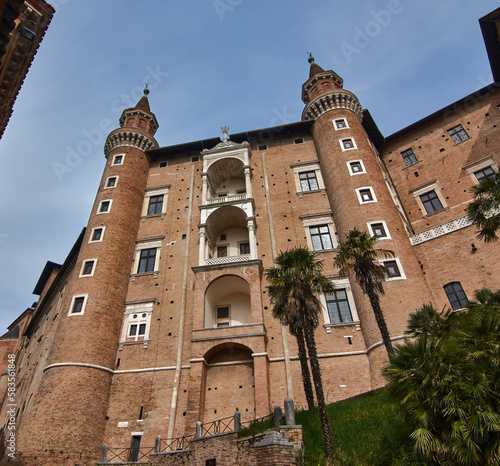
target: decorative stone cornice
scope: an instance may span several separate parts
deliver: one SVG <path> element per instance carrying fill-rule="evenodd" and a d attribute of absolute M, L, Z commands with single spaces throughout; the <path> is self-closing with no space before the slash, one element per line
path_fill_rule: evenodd
<path fill-rule="evenodd" d="M 155 140 L 144 135 L 144 134 L 133 131 L 128 131 L 124 129 L 122 130 L 116 130 L 109 135 L 104 146 L 104 153 L 106 158 L 113 149 L 120 147 L 134 147 L 142 151 L 146 151 L 152 149 L 157 149 L 158 145 Z"/>
<path fill-rule="evenodd" d="M 362 107 L 355 95 L 345 90 L 338 89 L 336 90 L 330 90 L 326 93 L 319 94 L 307 104 L 302 114 L 302 121 L 315 120 L 325 113 L 331 110 L 342 108 L 348 109 L 354 112 L 361 121 L 362 117 Z"/>

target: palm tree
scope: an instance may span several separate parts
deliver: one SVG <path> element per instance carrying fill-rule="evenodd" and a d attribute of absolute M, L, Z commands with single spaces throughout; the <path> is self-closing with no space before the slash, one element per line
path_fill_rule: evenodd
<path fill-rule="evenodd" d="M 474 201 L 467 207 L 468 219 L 471 221 L 479 228 L 478 238 L 488 243 L 498 240 L 497 231 L 500 230 L 500 212 L 498 211 L 500 207 L 500 174 L 498 172 L 482 179 L 480 183 L 471 190 L 474 195 Z"/>
<path fill-rule="evenodd" d="M 394 352 L 390 337 L 380 304 L 380 300 L 379 296 L 384 293 L 383 282 L 387 274 L 386 268 L 378 263 L 377 258 L 379 255 L 385 258 L 390 257 L 395 257 L 393 251 L 381 249 L 375 249 L 375 245 L 377 241 L 377 236 L 372 237 L 366 232 L 362 232 L 355 227 L 353 230 L 349 231 L 344 242 L 339 244 L 338 249 L 338 253 L 333 263 L 340 269 L 340 275 L 346 275 L 349 270 L 353 270 L 355 275 L 356 282 L 361 286 L 363 293 L 368 295 L 382 339 L 388 354 L 389 358 L 393 356 Z"/>
<path fill-rule="evenodd" d="M 273 307 L 273 316 L 279 319 L 283 325 L 288 326 L 290 333 L 296 337 L 298 346 L 305 392 L 309 408 L 313 407 L 312 391 L 307 361 L 306 346 L 309 359 L 315 388 L 319 414 L 323 433 L 326 454 L 329 462 L 333 462 L 333 449 L 329 423 L 321 378 L 321 372 L 316 349 L 314 331 L 319 322 L 318 315 L 322 306 L 316 294 L 333 291 L 333 286 L 329 280 L 322 275 L 322 262 L 316 259 L 316 254 L 305 249 L 297 247 L 285 252 L 281 252 L 275 259 L 275 267 L 265 271 L 266 277 L 270 284 L 267 288 Z"/>

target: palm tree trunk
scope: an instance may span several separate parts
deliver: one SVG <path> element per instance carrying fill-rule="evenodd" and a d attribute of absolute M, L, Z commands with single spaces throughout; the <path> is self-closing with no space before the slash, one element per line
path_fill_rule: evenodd
<path fill-rule="evenodd" d="M 302 328 L 299 328 L 296 333 L 296 338 L 298 346 L 298 356 L 300 361 L 301 367 L 303 385 L 309 410 L 314 410 L 314 398 L 312 385 L 310 372 L 307 360 L 307 356 L 306 347 L 304 339 L 304 334 Z"/>
<path fill-rule="evenodd" d="M 389 359 L 391 359 L 394 355 L 394 349 L 391 341 L 390 336 L 380 304 L 379 296 L 371 285 L 367 287 L 367 292 L 374 314 L 375 318 L 381 334 L 383 343 L 384 343 Z"/>
<path fill-rule="evenodd" d="M 316 350 L 313 326 L 309 323 L 305 323 L 304 334 L 307 346 L 316 393 L 316 397 L 318 405 L 318 410 L 323 433 L 325 450 L 329 464 L 333 464 L 333 447 L 328 416 L 326 409 L 326 405 L 324 395 L 321 377 L 321 371 Z"/>

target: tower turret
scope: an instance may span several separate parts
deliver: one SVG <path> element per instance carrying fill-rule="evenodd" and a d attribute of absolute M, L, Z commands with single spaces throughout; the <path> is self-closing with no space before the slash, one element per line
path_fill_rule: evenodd
<path fill-rule="evenodd" d="M 343 88 L 343 80 L 332 70 L 325 71 L 310 58 L 310 76 L 302 87 L 302 99 L 306 105 L 302 115 L 302 120 L 313 120 L 312 132 L 335 224 L 341 242 L 353 227 L 380 237 L 380 247 L 396 251 L 396 257 L 384 263 L 391 275 L 385 285 L 386 295 L 390 295 L 391 300 L 382 300 L 382 306 L 392 339 L 396 339 L 403 335 L 409 313 L 429 300 L 430 292 L 408 238 L 408 234 L 397 204 L 396 194 L 386 175 L 376 149 L 362 125 L 363 110 L 356 96 Z M 380 333 L 367 297 L 363 295 L 358 285 L 353 283 L 352 287 L 356 302 L 362 330 L 372 369 L 373 388 L 383 383 L 379 368 L 386 356 Z"/>
<path fill-rule="evenodd" d="M 45 361 L 40 387 L 33 401 L 33 415 L 20 426 L 19 445 L 25 457 L 37 457 L 40 464 L 61 464 L 54 458 L 62 451 L 64 457 L 88 464 L 96 460 L 102 445 L 111 384 L 132 266 L 149 168 L 149 157 L 146 150 L 159 147 L 154 137 L 158 124 L 155 116 L 150 110 L 146 91 L 136 106 L 125 110 L 120 119 L 120 127 L 109 134 L 104 147 L 106 164 L 74 270 L 68 280 L 61 303 L 57 342 L 52 345 Z M 57 426 L 65 424 L 65 436 L 60 436 Z M 83 456 L 72 458 L 73 451 L 83 452 Z M 44 453 L 40 452 L 40 438 L 44 439 Z"/>

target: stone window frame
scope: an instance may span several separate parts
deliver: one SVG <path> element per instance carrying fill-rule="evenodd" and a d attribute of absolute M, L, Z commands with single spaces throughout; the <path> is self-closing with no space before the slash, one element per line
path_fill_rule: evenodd
<path fill-rule="evenodd" d="M 113 200 L 114 199 L 104 199 L 99 202 L 96 214 L 98 215 L 103 214 L 107 214 L 111 211 Z M 105 202 L 109 202 L 109 206 L 107 210 L 103 211 L 102 212 L 102 207 Z"/>
<path fill-rule="evenodd" d="M 475 185 L 479 184 L 480 181 L 475 177 L 475 172 L 486 168 L 491 167 L 493 171 L 498 173 L 498 167 L 497 163 L 493 159 L 493 155 L 489 153 L 489 155 L 469 164 L 462 167 L 470 177 Z"/>
<path fill-rule="evenodd" d="M 162 237 L 143 238 L 145 239 L 136 240 L 136 248 L 134 256 L 133 272 L 131 273 L 132 278 L 137 276 L 152 275 L 156 278 L 159 273 L 159 261 L 163 242 L 165 237 L 161 236 Z M 147 249 L 152 249 L 154 248 L 156 249 L 154 271 L 138 273 L 139 268 L 140 258 L 141 251 Z"/>
<path fill-rule="evenodd" d="M 400 276 L 386 276 L 385 280 L 386 282 L 393 281 L 405 280 L 407 279 L 399 257 L 391 257 L 389 258 L 379 259 L 379 263 L 380 265 L 385 267 L 384 263 L 393 261 L 396 262 L 397 267 L 400 274 Z"/>
<path fill-rule="evenodd" d="M 104 189 L 115 189 L 118 183 L 119 176 L 115 175 L 114 175 L 106 178 Z M 113 186 L 109 186 L 109 183 L 111 179 L 114 179 L 115 181 Z"/>
<path fill-rule="evenodd" d="M 84 314 L 85 310 L 88 300 L 88 294 L 76 294 L 72 296 L 71 302 L 68 313 L 68 316 L 80 316 Z M 82 304 L 81 311 L 79 312 L 73 312 L 75 305 L 76 300 L 80 298 L 83 298 L 83 302 Z"/>
<path fill-rule="evenodd" d="M 350 128 L 348 122 L 346 118 L 342 117 L 340 118 L 336 118 L 332 120 L 332 123 L 336 131 L 341 130 L 348 129 Z M 338 127 L 337 123 L 338 121 L 342 121 L 345 126 L 342 127 Z"/>
<path fill-rule="evenodd" d="M 92 259 L 87 259 L 83 260 L 78 278 L 91 277 L 93 277 L 96 269 L 97 260 L 99 260 L 96 258 L 90 258 Z M 84 273 L 85 267 L 87 263 L 92 262 L 93 262 L 91 273 L 87 274 Z"/>
<path fill-rule="evenodd" d="M 449 207 L 446 201 L 439 188 L 439 185 L 436 179 L 434 179 L 427 182 L 409 190 L 409 193 L 413 195 L 424 218 L 429 216 L 434 215 L 449 209 Z M 432 191 L 434 191 L 440 201 L 443 208 L 439 210 L 435 211 L 431 213 L 427 213 L 427 210 L 424 205 L 422 201 L 420 196 L 421 196 Z"/>
<path fill-rule="evenodd" d="M 147 300 L 144 300 L 125 303 L 125 307 L 120 344 L 127 343 L 147 343 L 149 340 L 151 326 L 152 316 L 156 299 L 151 299 Z M 139 329 L 139 325 L 145 323 L 146 325 L 145 334 L 141 335 L 137 334 L 133 336 L 130 336 L 130 330 L 132 325 L 138 325 L 138 331 Z M 137 314 L 137 318 L 132 317 Z M 142 315 L 146 313 L 146 317 Z"/>
<path fill-rule="evenodd" d="M 215 313 L 214 318 L 214 328 L 224 328 L 231 327 L 231 305 L 229 304 L 219 304 L 215 306 L 214 313 Z M 228 317 L 219 318 L 218 315 L 218 309 L 220 309 L 221 308 L 227 308 L 228 310 Z M 225 326 L 219 326 L 220 322 L 222 324 L 226 323 L 229 325 Z"/>
<path fill-rule="evenodd" d="M 304 194 L 322 192 L 320 193 L 326 194 L 326 190 L 320 167 L 318 159 L 314 161 L 306 162 L 302 162 L 291 164 L 290 167 L 293 171 L 294 179 L 296 187 L 296 192 L 300 199 Z M 299 173 L 314 171 L 318 185 L 319 190 L 306 191 L 302 191 L 302 188 L 299 177 Z"/>
<path fill-rule="evenodd" d="M 368 204 L 373 203 L 377 203 L 378 201 L 372 186 L 365 186 L 363 187 L 355 188 L 356 194 L 358 198 L 360 205 Z M 369 190 L 372 198 L 371 200 L 363 200 L 362 196 L 361 191 L 367 191 L 365 190 Z"/>
<path fill-rule="evenodd" d="M 145 218 L 152 217 L 161 216 L 162 220 L 166 215 L 166 210 L 168 195 L 171 186 L 169 183 L 168 185 L 164 185 L 146 188 L 142 211 L 141 218 Z M 164 195 L 162 209 L 162 211 L 160 214 L 148 215 L 150 197 Z"/>
<path fill-rule="evenodd" d="M 385 220 L 376 220 L 374 221 L 367 222 L 367 224 L 368 230 L 371 236 L 372 237 L 376 236 L 375 234 L 372 226 L 376 224 L 382 224 L 384 230 L 387 236 L 379 237 L 378 238 L 379 241 L 390 239 L 392 239 L 390 232 L 386 223 Z"/>
<path fill-rule="evenodd" d="M 357 145 L 355 141 L 354 137 L 350 136 L 351 137 L 347 137 L 339 139 L 339 141 L 342 151 L 346 151 L 355 150 L 357 149 Z M 344 143 L 346 142 L 349 141 L 351 142 L 353 147 L 346 148 Z"/>
<path fill-rule="evenodd" d="M 103 226 L 98 226 L 92 228 L 89 238 L 89 243 L 95 243 L 102 242 L 103 240 L 105 229 L 107 227 Z M 95 230 L 99 230 L 98 229 L 102 230 L 101 233 L 100 239 L 96 240 L 93 240 Z"/>
<path fill-rule="evenodd" d="M 352 293 L 352 288 L 349 279 L 334 278 L 330 278 L 330 280 L 334 285 L 337 290 L 345 289 L 352 318 L 352 322 L 340 323 L 331 323 L 326 300 L 326 297 L 324 293 L 320 294 L 319 297 L 322 309 L 324 324 L 327 333 L 331 333 L 331 327 L 340 327 L 348 325 L 358 325 L 360 323 L 353 294 Z"/>
<path fill-rule="evenodd" d="M 111 166 L 117 166 L 122 165 L 124 164 L 125 154 L 123 153 L 121 154 L 115 154 L 113 157 L 112 161 Z M 118 162 L 115 160 L 119 157 L 121 157 L 121 160 Z"/>
<path fill-rule="evenodd" d="M 356 160 L 350 160 L 346 162 L 350 176 L 365 174 L 367 173 L 366 169 L 364 165 L 363 160 L 359 159 L 354 159 Z M 352 164 L 354 164 L 355 163 L 359 163 L 361 167 L 361 171 L 355 173 L 352 169 Z"/>
<path fill-rule="evenodd" d="M 332 217 L 331 213 L 324 213 L 310 214 L 305 215 L 298 217 L 302 222 L 305 233 L 307 246 L 308 250 L 317 252 L 328 251 L 326 252 L 335 250 L 338 246 L 335 227 Z M 333 249 L 314 250 L 311 236 L 310 231 L 310 227 L 324 226 L 328 226 L 330 237 L 332 243 Z"/>

